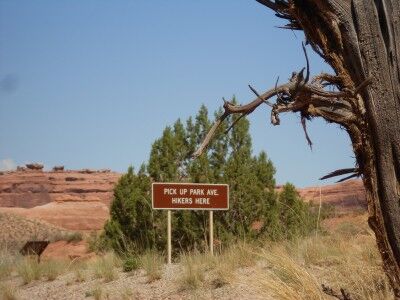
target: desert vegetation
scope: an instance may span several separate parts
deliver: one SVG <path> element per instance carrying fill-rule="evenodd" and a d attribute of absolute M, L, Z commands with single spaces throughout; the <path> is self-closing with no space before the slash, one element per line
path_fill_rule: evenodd
<path fill-rule="evenodd" d="M 287 82 L 278 85 L 278 79 L 273 87 L 260 93 L 249 85 L 251 90 L 255 95 L 255 99 L 243 105 L 238 105 L 234 102 L 224 101 L 224 110 L 210 129 L 193 156 L 200 157 L 205 151 L 220 127 L 224 125 L 226 120 L 233 115 L 246 116 L 265 104 L 271 108 L 270 121 L 272 125 L 280 125 L 280 114 L 286 112 L 298 113 L 307 143 L 312 147 L 312 142 L 307 131 L 307 121 L 319 116 L 331 123 L 336 123 L 346 130 L 350 138 L 355 156 L 355 166 L 335 170 L 322 177 L 323 179 L 339 176 L 344 180 L 361 176 L 367 195 L 368 211 L 370 215 L 368 222 L 375 235 L 385 271 L 392 285 L 395 298 L 400 300 L 400 208 L 399 204 L 400 164 L 400 123 L 399 112 L 400 52 L 396 50 L 400 37 L 397 23 L 400 16 L 400 7 L 398 1 L 388 0 L 341 1 L 329 0 L 323 2 L 314 0 L 299 1 L 293 0 L 256 0 L 261 4 L 275 12 L 276 16 L 285 20 L 286 24 L 282 28 L 304 32 L 305 41 L 302 46 L 305 57 L 305 67 L 292 73 Z M 310 66 L 305 44 L 309 45 L 334 70 L 332 74 L 324 73 L 311 77 Z"/>
<path fill-rule="evenodd" d="M 215 183 L 228 183 L 230 188 L 230 207 L 228 211 L 214 213 L 214 221 L 219 247 L 223 248 L 235 241 L 244 240 L 249 241 L 261 238 L 276 240 L 289 239 L 308 234 L 316 228 L 318 211 L 301 200 L 294 186 L 289 183 L 285 184 L 280 193 L 275 191 L 275 168 L 265 152 L 254 155 L 252 149 L 252 143 L 249 131 L 249 121 L 245 118 L 231 118 L 225 127 L 221 128 L 216 138 L 210 146 L 210 151 L 196 160 L 192 160 L 191 156 L 202 140 L 211 123 L 207 110 L 203 105 L 194 118 L 190 117 L 184 122 L 178 120 L 171 126 L 166 127 L 161 137 L 153 143 L 148 163 L 143 165 L 136 174 L 132 167 L 119 180 L 114 191 L 114 199 L 111 205 L 110 220 L 106 223 L 103 234 L 95 243 L 104 247 L 108 246 L 118 252 L 134 251 L 140 253 L 150 250 L 165 250 L 166 215 L 164 211 L 151 210 L 151 182 L 160 181 Z M 179 252 L 197 249 L 202 252 L 207 248 L 208 216 L 205 211 L 173 211 L 173 243 L 176 258 Z M 325 216 L 327 210 L 324 205 L 321 216 Z M 215 116 L 221 112 L 215 112 Z"/>
<path fill-rule="evenodd" d="M 67 230 L 60 228 L 39 220 L 26 218 L 16 215 L 2 212 L 0 215 L 0 226 L 2 229 L 0 233 L 0 249 L 13 251 L 21 249 L 24 244 L 29 240 L 39 240 L 58 241 L 62 240 L 70 242 L 76 242 L 83 239 L 82 233 Z"/>
<path fill-rule="evenodd" d="M 173 265 L 165 265 L 163 256 L 155 252 L 147 252 L 135 256 L 134 268 L 124 271 L 122 258 L 112 252 L 108 252 L 83 262 L 60 262 L 44 261 L 38 264 L 36 260 L 3 253 L 0 259 L 2 263 L 2 270 L 1 289 L 2 299 L 29 299 L 33 293 L 41 298 L 53 297 L 60 298 L 73 295 L 74 299 L 139 299 L 164 298 L 168 295 L 174 295 L 178 297 L 208 299 L 214 298 L 229 299 L 233 297 L 241 297 L 273 299 L 332 299 L 326 293 L 340 294 L 341 288 L 354 299 L 392 299 L 392 293 L 389 283 L 381 266 L 382 262 L 374 240 L 372 231 L 364 224 L 366 216 L 362 215 L 348 221 L 332 229 L 299 238 L 272 241 L 268 239 L 261 239 L 250 241 L 237 241 L 213 256 L 208 253 L 195 250 L 180 253 Z"/>
<path fill-rule="evenodd" d="M 366 217 L 358 212 L 337 221 L 335 226 L 328 227 L 324 221 L 336 216 L 332 207 L 314 206 L 303 201 L 292 184 L 287 183 L 278 192 L 275 188 L 274 167 L 265 152 L 253 156 L 248 119 L 231 119 L 236 125 L 225 135 L 221 133 L 208 154 L 196 161 L 190 160 L 191 151 L 201 142 L 203 129 L 211 124 L 206 108 L 202 106 L 195 118 L 188 118 L 185 127 L 179 119 L 172 127 L 167 127 L 160 138 L 154 142 L 149 161 L 136 173 L 131 167 L 120 179 L 115 187 L 110 213 L 111 217 L 101 233 L 82 234 L 74 232 L 49 230 L 44 223 L 37 223 L 34 232 L 41 232 L 43 237 L 75 243 L 86 242 L 88 250 L 97 254 L 83 259 L 73 258 L 58 260 L 45 259 L 40 262 L 34 257 L 23 257 L 5 243 L 0 258 L 1 297 L 5 299 L 28 299 L 32 293 L 41 298 L 59 298 L 72 297 L 76 299 L 141 299 L 164 298 L 174 295 L 178 297 L 208 299 L 254 298 L 277 299 L 329 299 L 329 295 L 340 296 L 342 292 L 354 299 L 389 299 L 391 294 L 390 285 L 381 267 L 382 262 L 371 231 L 364 223 Z M 157 180 L 207 182 L 225 182 L 231 186 L 230 211 L 215 213 L 216 240 L 214 257 L 207 251 L 207 217 L 202 211 L 174 212 L 174 264 L 165 265 L 165 212 L 151 210 L 150 183 Z M 15 223 L 25 224 L 23 219 L 4 216 Z M 26 225 L 16 225 L 15 230 Z"/>

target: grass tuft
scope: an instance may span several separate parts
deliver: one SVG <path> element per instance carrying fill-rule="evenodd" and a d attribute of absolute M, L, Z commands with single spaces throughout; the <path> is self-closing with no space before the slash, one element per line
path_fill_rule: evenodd
<path fill-rule="evenodd" d="M 127 287 L 125 287 L 121 293 L 120 295 L 120 299 L 124 300 L 128 300 L 135 299 L 133 293 L 131 289 Z"/>
<path fill-rule="evenodd" d="M 5 300 L 17 300 L 18 298 L 16 295 L 16 289 L 12 286 L 8 284 L 1 284 L 0 287 L 0 299 Z"/>
<path fill-rule="evenodd" d="M 41 276 L 41 271 L 40 266 L 36 258 L 27 257 L 23 257 L 19 262 L 17 266 L 17 270 L 18 274 L 22 277 L 24 285 L 25 284 L 27 284 L 35 280 L 39 280 Z"/>
<path fill-rule="evenodd" d="M 108 282 L 116 280 L 118 278 L 118 274 L 115 268 L 120 267 L 121 263 L 120 259 L 113 253 L 109 252 L 95 261 L 92 265 L 93 270 L 96 278 L 103 278 L 105 282 Z"/>
<path fill-rule="evenodd" d="M 194 290 L 200 287 L 203 283 L 205 279 L 206 265 L 204 255 L 198 254 L 192 254 L 182 254 L 181 259 L 181 263 L 183 266 L 183 273 L 180 279 L 180 288 L 183 290 Z"/>
<path fill-rule="evenodd" d="M 101 287 L 99 285 L 92 290 L 85 293 L 85 297 L 92 297 L 96 300 L 101 300 L 103 295 L 103 291 Z"/>
<path fill-rule="evenodd" d="M 162 275 L 162 268 L 164 263 L 164 258 L 154 251 L 150 251 L 141 256 L 141 265 L 146 272 L 148 283 L 161 279 Z"/>
<path fill-rule="evenodd" d="M 56 278 L 67 270 L 67 264 L 65 261 L 55 260 L 48 260 L 50 261 L 45 261 L 40 264 L 40 269 L 41 275 L 45 277 L 48 281 L 52 281 L 56 279 Z"/>
<path fill-rule="evenodd" d="M 85 270 L 80 268 L 76 268 L 74 272 L 75 278 L 75 282 L 82 283 L 80 282 L 85 282 L 86 280 L 86 275 Z"/>
<path fill-rule="evenodd" d="M 3 279 L 11 275 L 12 270 L 15 263 L 15 256 L 14 256 L 6 250 L 2 250 L 4 251 L 0 251 L 0 279 Z"/>

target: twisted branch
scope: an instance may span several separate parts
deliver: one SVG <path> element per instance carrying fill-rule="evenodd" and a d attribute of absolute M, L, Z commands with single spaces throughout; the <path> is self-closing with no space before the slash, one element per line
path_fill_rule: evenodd
<path fill-rule="evenodd" d="M 323 73 L 315 77 L 309 82 L 310 77 L 309 62 L 306 50 L 304 44 L 302 44 L 307 66 L 298 72 L 294 72 L 287 83 L 278 85 L 276 80 L 275 87 L 260 95 L 253 87 L 249 85 L 250 90 L 257 96 L 254 100 L 244 105 L 236 105 L 224 99 L 224 113 L 218 118 L 205 137 L 198 149 L 194 152 L 192 156 L 197 157 L 203 153 L 211 141 L 217 129 L 224 120 L 231 114 L 242 114 L 234 123 L 230 125 L 226 132 L 235 126 L 238 120 L 251 113 L 263 103 L 271 107 L 271 123 L 279 126 L 280 122 L 279 114 L 283 112 L 300 112 L 302 124 L 306 139 L 311 148 L 312 143 L 306 129 L 306 120 L 319 116 L 324 118 L 329 122 L 333 122 L 341 125 L 347 128 L 357 120 L 354 110 L 354 104 L 357 100 L 357 93 L 371 83 L 371 79 L 368 78 L 353 90 L 345 89 L 341 91 L 328 91 L 323 89 L 329 84 L 340 86 L 340 79 L 336 76 Z M 272 104 L 269 100 L 276 96 L 276 102 Z M 272 1 L 262 1 L 265 6 Z M 279 1 L 280 5 L 284 5 L 283 1 Z M 306 69 L 306 77 L 302 76 Z"/>

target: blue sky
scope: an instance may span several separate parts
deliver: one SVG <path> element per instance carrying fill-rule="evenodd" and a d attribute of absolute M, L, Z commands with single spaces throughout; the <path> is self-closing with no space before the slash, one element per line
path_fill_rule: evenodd
<path fill-rule="evenodd" d="M 107 168 L 122 172 L 132 163 L 136 168 L 147 159 L 152 142 L 160 135 L 164 127 L 179 118 L 184 119 L 195 114 L 203 102 L 212 113 L 222 102 L 221 97 L 230 98 L 234 93 L 241 104 L 254 98 L 246 85 L 251 84 L 260 92 L 273 86 L 278 75 L 283 81 L 305 64 L 301 48 L 302 33 L 275 28 L 285 23 L 255 1 L 182 1 L 105 1 L 100 0 L 72 1 L 38 0 L 34 1 L 0 0 L 0 169 L 33 161 L 43 162 L 46 167 L 62 164 L 68 169 L 89 168 Z M 319 177 L 337 168 L 353 166 L 354 162 L 350 141 L 346 133 L 337 126 L 315 119 L 309 125 L 309 133 L 314 143 L 313 152 L 307 145 L 297 115 L 281 115 L 282 124 L 274 128 L 269 122 L 269 109 L 262 107 L 250 116 L 252 136 L 255 154 L 264 149 L 277 167 L 276 179 L 280 184 L 289 181 L 299 186 L 317 185 Z M 330 70 L 328 66 L 309 49 L 312 74 Z"/>

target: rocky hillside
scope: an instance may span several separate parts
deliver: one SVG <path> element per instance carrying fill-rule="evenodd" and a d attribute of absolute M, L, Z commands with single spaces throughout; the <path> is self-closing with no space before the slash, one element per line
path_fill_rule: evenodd
<path fill-rule="evenodd" d="M 3 172 L 0 176 L 0 207 L 15 207 L 30 208 L 52 202 L 100 202 L 109 205 L 112 197 L 112 190 L 120 175 L 120 174 L 106 170 L 95 171 L 86 169 L 75 171 L 52 171 L 46 172 L 41 170 L 27 169 L 23 169 L 15 172 Z"/>
<path fill-rule="evenodd" d="M 32 164 L 13 172 L 0 172 L 0 212 L 12 213 L 31 218 L 39 219 L 60 227 L 70 230 L 78 230 L 85 231 L 98 230 L 102 228 L 109 215 L 109 206 L 112 199 L 112 190 L 121 174 L 105 170 L 96 171 L 87 169 L 72 171 L 64 171 L 62 167 L 57 167 L 52 171 L 43 171 L 41 165 Z M 321 201 L 334 205 L 339 213 L 346 213 L 350 211 L 356 211 L 365 210 L 365 192 L 360 180 L 350 180 L 343 183 L 321 187 Z M 319 203 L 319 187 L 299 188 L 300 195 L 309 201 Z"/>
<path fill-rule="evenodd" d="M 20 168 L 14 172 L 4 172 L 0 173 L 0 212 L 7 212 L 43 220 L 49 223 L 71 230 L 98 230 L 102 227 L 109 214 L 109 206 L 112 199 L 112 191 L 115 184 L 120 176 L 120 174 L 106 170 L 95 171 L 86 169 L 74 171 L 64 171 L 62 167 L 55 168 L 56 170 L 46 172 L 37 166 L 32 168 Z"/>
<path fill-rule="evenodd" d="M 321 186 L 321 198 L 323 202 L 333 205 L 338 213 L 346 213 L 358 211 L 365 211 L 367 207 L 365 191 L 361 180 L 349 180 L 344 182 L 330 185 Z M 299 192 L 302 197 L 307 200 L 315 203 L 319 203 L 320 195 L 320 187 L 308 187 L 306 188 L 299 189 Z"/>

